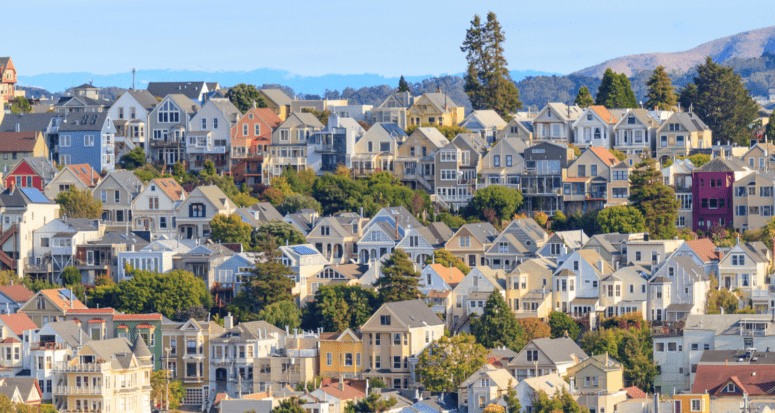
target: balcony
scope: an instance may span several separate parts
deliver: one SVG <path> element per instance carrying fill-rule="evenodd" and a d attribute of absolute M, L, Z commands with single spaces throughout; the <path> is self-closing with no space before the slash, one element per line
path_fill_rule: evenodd
<path fill-rule="evenodd" d="M 282 165 L 306 165 L 306 157 L 272 157 L 272 164 L 277 166 Z"/>
<path fill-rule="evenodd" d="M 606 193 L 605 191 L 596 191 L 594 192 L 587 192 L 586 195 L 586 199 L 599 199 L 604 200 L 607 198 Z"/>
<path fill-rule="evenodd" d="M 193 145 L 189 145 L 186 149 L 187 153 L 192 154 L 227 154 L 227 146 L 221 146 L 209 145 L 205 146 Z"/>
<path fill-rule="evenodd" d="M 549 189 L 537 188 L 523 187 L 522 190 L 523 195 L 534 195 L 557 196 L 562 196 L 562 188 Z"/>
<path fill-rule="evenodd" d="M 110 261 L 101 261 L 99 260 L 89 261 L 78 259 L 76 259 L 75 262 L 77 268 L 86 270 L 89 269 L 94 269 L 107 270 L 111 264 Z M 118 260 L 114 259 L 112 264 L 116 265 Z M 125 222 L 121 224 L 126 224 Z"/>
<path fill-rule="evenodd" d="M 652 337 L 679 337 L 683 336 L 683 331 L 685 323 L 681 321 L 675 322 L 671 322 L 653 321 L 652 324 Z"/>
<path fill-rule="evenodd" d="M 33 351 L 59 350 L 67 349 L 65 343 L 59 342 L 35 342 L 31 343 L 30 350 Z"/>
<path fill-rule="evenodd" d="M 110 362 L 88 363 L 76 363 L 70 362 L 58 362 L 54 363 L 53 370 L 58 372 L 86 373 L 91 372 L 103 372 L 111 370 L 111 366 Z"/>
<path fill-rule="evenodd" d="M 54 390 L 53 394 L 57 396 L 78 395 L 102 395 L 104 390 L 102 387 L 86 386 L 57 386 Z"/>
<path fill-rule="evenodd" d="M 436 198 L 448 202 L 466 202 L 470 201 L 473 196 L 473 195 L 466 194 L 460 195 L 459 194 L 453 195 L 442 195 L 438 194 L 437 193 Z"/>

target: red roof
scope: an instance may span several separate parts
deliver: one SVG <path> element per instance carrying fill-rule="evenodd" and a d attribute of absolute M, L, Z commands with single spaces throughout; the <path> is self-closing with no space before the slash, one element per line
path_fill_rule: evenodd
<path fill-rule="evenodd" d="M 154 326 L 147 324 L 140 324 L 135 327 L 137 328 L 141 328 L 148 329 L 155 328 Z"/>
<path fill-rule="evenodd" d="M 341 383 L 342 389 L 340 389 L 340 383 L 332 383 L 327 385 L 320 387 L 320 390 L 340 400 L 351 400 L 365 397 L 365 393 L 345 383 Z"/>
<path fill-rule="evenodd" d="M 116 328 L 128 329 L 129 327 L 127 325 L 123 324 L 120 325 Z"/>
<path fill-rule="evenodd" d="M 762 364 L 764 365 L 698 365 L 692 392 L 698 394 L 707 392 L 711 395 L 738 396 L 746 392 L 749 396 L 770 395 L 775 391 L 775 365 Z M 725 392 L 725 387 L 730 382 L 735 384 L 737 392 Z"/>
<path fill-rule="evenodd" d="M 93 318 L 88 321 L 88 323 L 105 323 L 106 321 L 102 319 L 98 318 Z"/>
<path fill-rule="evenodd" d="M 620 161 L 607 149 L 602 147 L 590 147 L 589 150 L 591 150 L 605 163 L 609 166 L 617 165 Z"/>
<path fill-rule="evenodd" d="M 8 338 L 7 338 L 2 341 L 0 341 L 0 343 L 4 344 L 15 343 L 20 343 L 20 341 L 15 338 L 11 337 L 10 337 Z"/>
<path fill-rule="evenodd" d="M 63 310 L 74 308 L 78 309 L 79 308 L 84 309 L 88 308 L 76 298 L 71 302 L 70 300 L 66 301 L 60 296 L 60 289 L 48 289 L 46 290 L 40 290 L 39 293 L 45 296 L 51 301 L 58 307 Z"/>
<path fill-rule="evenodd" d="M 3 143 L 0 147 L 0 152 L 33 152 L 36 141 L 36 135 L 40 133 L 39 131 L 21 131 L 19 132 L 0 132 L 0 139 Z"/>
<path fill-rule="evenodd" d="M 457 284 L 461 282 L 466 276 L 456 267 L 446 267 L 441 264 L 430 264 L 431 268 L 448 284 Z"/>
<path fill-rule="evenodd" d="M 629 387 L 622 389 L 625 390 L 628 398 L 637 399 L 643 399 L 648 398 L 648 395 L 636 386 L 633 386 Z"/>
<path fill-rule="evenodd" d="M 38 326 L 24 313 L 16 313 L 14 314 L 0 315 L 0 320 L 4 323 L 13 331 L 16 336 L 21 336 L 25 330 L 38 329 Z"/>
<path fill-rule="evenodd" d="M 605 122 L 610 124 L 614 124 L 619 121 L 609 112 L 605 106 L 599 105 L 593 105 L 589 107 Z"/>
<path fill-rule="evenodd" d="M 160 314 L 118 314 L 113 317 L 114 321 L 125 320 L 129 321 L 136 320 L 154 320 L 161 321 L 162 315 Z"/>
<path fill-rule="evenodd" d="M 716 247 L 713 243 L 709 238 L 703 238 L 695 240 L 686 241 L 686 243 L 698 256 L 703 262 L 707 262 L 719 259 L 718 253 L 715 251 Z"/>
<path fill-rule="evenodd" d="M 71 320 L 75 322 L 75 323 L 79 323 L 79 324 L 83 322 L 79 319 L 73 319 L 75 320 Z"/>
<path fill-rule="evenodd" d="M 270 397 L 269 392 L 265 392 L 261 393 L 257 393 L 244 395 L 242 397 L 243 399 L 260 400 Z"/>
<path fill-rule="evenodd" d="M 186 193 L 177 181 L 173 178 L 157 178 L 151 181 L 156 184 L 158 188 L 166 194 L 173 201 L 177 201 L 181 200 L 185 197 Z"/>
<path fill-rule="evenodd" d="M 562 181 L 567 182 L 574 182 L 583 183 L 591 179 L 591 177 L 567 177 Z"/>
<path fill-rule="evenodd" d="M 66 167 L 72 171 L 86 186 L 91 187 L 95 187 L 101 178 L 98 172 L 93 169 L 89 164 L 76 164 L 74 165 L 69 165 Z"/>
<path fill-rule="evenodd" d="M 67 309 L 65 314 L 115 314 L 115 309 L 107 307 L 109 308 L 89 309 Z"/>
<path fill-rule="evenodd" d="M 219 402 L 223 400 L 228 399 L 228 394 L 226 393 L 217 393 L 214 403 L 214 405 L 218 404 Z"/>
<path fill-rule="evenodd" d="M 24 285 L 18 284 L 16 285 L 0 286 L 0 293 L 4 294 L 10 299 L 18 303 L 23 303 L 27 301 L 34 296 L 34 293 L 28 289 Z"/>

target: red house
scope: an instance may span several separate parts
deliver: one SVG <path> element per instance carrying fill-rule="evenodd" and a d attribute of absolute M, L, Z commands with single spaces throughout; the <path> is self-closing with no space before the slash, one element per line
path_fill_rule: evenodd
<path fill-rule="evenodd" d="M 41 157 L 25 157 L 9 169 L 9 173 L 4 177 L 3 182 L 6 188 L 13 186 L 22 187 L 33 187 L 43 192 L 45 187 L 53 178 L 58 171 L 56 167 L 47 158 Z"/>
<path fill-rule="evenodd" d="M 245 182 L 250 186 L 261 181 L 261 164 L 268 145 L 270 145 L 272 133 L 282 120 L 270 109 L 253 107 L 237 123 L 231 130 L 232 137 L 231 141 L 232 151 L 232 172 L 235 182 Z"/>
<path fill-rule="evenodd" d="M 17 75 L 16 70 L 10 57 L 0 57 L 0 98 L 5 98 L 6 101 L 12 100 L 15 92 L 15 85 L 17 82 Z"/>

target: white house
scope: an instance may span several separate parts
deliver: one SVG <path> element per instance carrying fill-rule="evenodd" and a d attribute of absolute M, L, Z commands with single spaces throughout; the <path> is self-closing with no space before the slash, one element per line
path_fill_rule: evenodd
<path fill-rule="evenodd" d="M 131 206 L 133 215 L 132 226 L 134 231 L 150 231 L 153 239 L 165 238 L 170 239 L 177 237 L 176 209 L 186 197 L 186 193 L 174 178 L 158 178 L 151 180 L 134 199 Z"/>
<path fill-rule="evenodd" d="M 230 165 L 228 157 L 231 152 L 230 146 L 231 138 L 231 129 L 240 120 L 241 113 L 228 99 L 214 98 L 207 101 L 197 113 L 191 118 L 190 127 L 186 140 L 186 152 L 189 163 L 189 168 L 195 170 L 201 170 L 208 159 L 213 161 L 217 171 L 228 171 Z"/>
<path fill-rule="evenodd" d="M 214 216 L 219 214 L 230 215 L 238 208 L 221 189 L 214 185 L 197 187 L 180 202 L 176 208 L 175 215 L 176 224 L 179 230 L 179 236 L 185 239 L 202 238 L 208 238 L 210 235 L 210 223 Z"/>
<path fill-rule="evenodd" d="M 117 257 L 119 266 L 118 267 L 117 281 L 126 280 L 132 278 L 124 271 L 127 265 L 140 270 L 162 273 L 166 273 L 173 269 L 173 256 L 180 254 L 184 254 L 197 246 L 197 241 L 184 239 L 166 240 L 161 239 L 152 242 L 142 249 L 138 251 L 130 251 L 118 252 Z"/>

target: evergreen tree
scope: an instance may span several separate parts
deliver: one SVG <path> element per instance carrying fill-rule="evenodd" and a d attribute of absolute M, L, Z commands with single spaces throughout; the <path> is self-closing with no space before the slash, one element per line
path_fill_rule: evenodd
<path fill-rule="evenodd" d="M 661 110 L 669 110 L 676 105 L 677 97 L 670 77 L 664 67 L 660 65 L 653 72 L 651 78 L 647 81 L 646 86 L 648 87 L 646 107 L 651 110 L 655 107 Z"/>
<path fill-rule="evenodd" d="M 574 103 L 578 106 L 582 108 L 586 108 L 595 103 L 587 87 L 585 86 L 580 87 Z"/>
<path fill-rule="evenodd" d="M 526 343 L 524 336 L 522 327 L 502 296 L 498 291 L 493 291 L 490 295 L 485 305 L 482 316 L 472 322 L 471 328 L 472 334 L 476 337 L 477 342 L 488 348 L 494 348 L 500 346 L 505 346 L 516 352 L 520 352 Z"/>
<path fill-rule="evenodd" d="M 693 82 L 696 87 L 696 93 L 689 103 L 693 104 L 693 111 L 712 131 L 714 140 L 725 140 L 730 139 L 742 146 L 747 146 L 752 134 L 751 126 L 758 115 L 758 107 L 743 83 L 739 74 L 734 74 L 734 67 L 725 67 L 713 62 L 712 58 L 708 56 L 704 65 L 697 65 L 697 74 Z M 686 103 L 684 99 L 682 94 L 682 104 Z M 693 97 L 687 94 L 686 99 Z"/>
<path fill-rule="evenodd" d="M 681 108 L 685 108 L 688 109 L 692 104 L 692 103 L 697 101 L 698 94 L 696 85 L 693 83 L 688 83 L 681 91 L 678 98 L 678 102 Z"/>
<path fill-rule="evenodd" d="M 631 187 L 629 199 L 631 204 L 637 207 L 641 212 L 645 221 L 645 227 L 653 239 L 670 239 L 678 234 L 675 224 L 677 217 L 677 212 L 680 202 L 675 197 L 674 190 L 664 184 L 663 176 L 657 166 L 655 159 L 645 158 L 630 175 L 630 183 Z"/>
<path fill-rule="evenodd" d="M 460 51 L 467 52 L 468 67 L 466 77 L 465 91 L 468 95 L 475 110 L 482 109 L 493 109 L 503 118 L 509 120 L 511 113 L 522 107 L 519 97 L 519 91 L 510 76 L 507 66 L 503 45 L 505 41 L 505 35 L 495 13 L 489 11 L 486 22 L 483 26 L 479 16 L 475 15 Z"/>
<path fill-rule="evenodd" d="M 504 394 L 503 399 L 506 405 L 506 413 L 519 413 L 522 408 L 515 389 L 513 385 L 510 379 L 507 387 L 509 390 Z"/>
<path fill-rule="evenodd" d="M 409 92 L 409 85 L 407 81 L 405 80 L 403 75 L 401 75 L 399 81 L 398 88 L 398 92 Z"/>
<path fill-rule="evenodd" d="M 411 300 L 419 298 L 423 295 L 418 288 L 418 284 L 420 273 L 415 270 L 412 262 L 404 251 L 400 249 L 396 249 L 382 268 L 382 273 L 384 277 L 378 279 L 375 284 L 378 289 L 380 298 L 382 302 L 389 302 Z"/>
<path fill-rule="evenodd" d="M 617 108 L 639 108 L 638 104 L 637 99 L 632 88 L 631 83 L 625 73 L 620 73 L 620 83 L 621 87 L 619 91 L 619 98 L 617 102 Z"/>
<path fill-rule="evenodd" d="M 385 398 L 381 398 L 381 393 L 375 392 L 371 392 L 365 397 L 360 399 L 355 402 L 351 401 L 348 402 L 344 410 L 345 413 L 382 413 L 387 411 L 397 404 L 397 400 L 395 397 Z"/>
<path fill-rule="evenodd" d="M 609 67 L 605 71 L 595 99 L 595 105 L 602 105 L 612 109 L 616 107 L 616 101 L 621 85 L 620 83 L 621 79 Z"/>
<path fill-rule="evenodd" d="M 769 139 L 771 142 L 775 137 L 775 110 L 773 110 L 773 111 L 769 118 L 768 123 L 765 130 L 765 134 Z"/>

